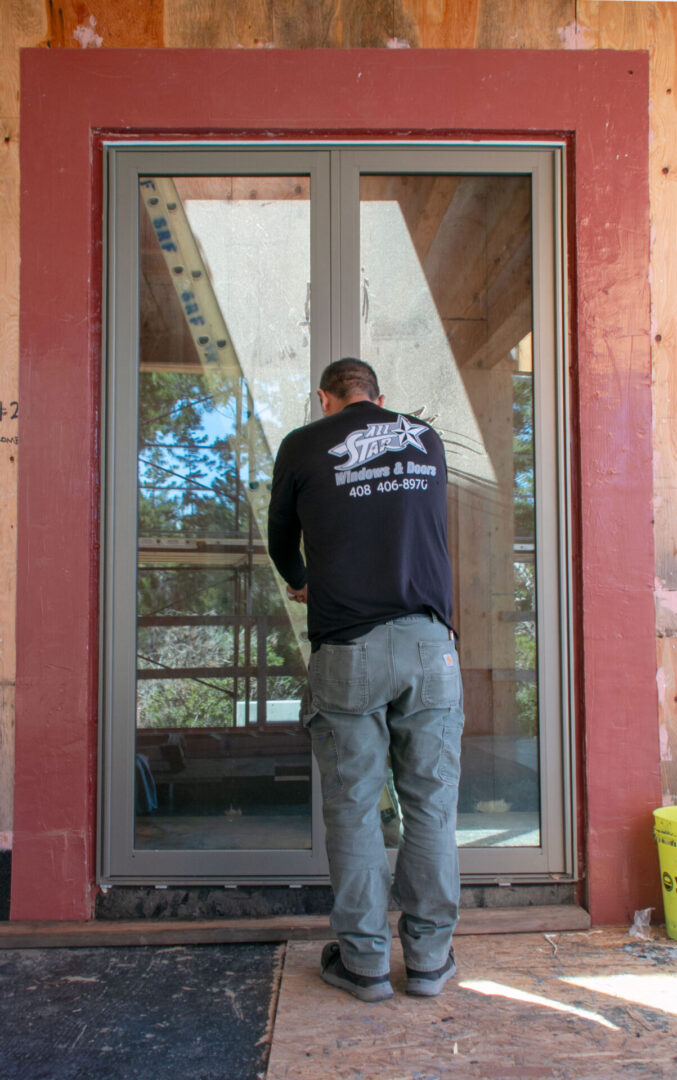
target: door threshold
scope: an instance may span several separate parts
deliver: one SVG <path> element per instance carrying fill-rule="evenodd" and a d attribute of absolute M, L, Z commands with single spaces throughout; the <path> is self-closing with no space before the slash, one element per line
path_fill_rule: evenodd
<path fill-rule="evenodd" d="M 334 936 L 326 915 L 300 915 L 265 918 L 198 920 L 97 920 L 81 922 L 10 922 L 0 925 L 0 949 L 31 948 L 161 946 L 239 943 L 280 942 L 291 940 L 328 940 Z M 515 908 L 463 909 L 455 935 L 499 934 L 574 931 L 588 930 L 591 925 L 590 915 L 578 905 L 546 905 Z M 392 912 L 390 918 L 394 936 L 397 932 L 398 912 Z"/>

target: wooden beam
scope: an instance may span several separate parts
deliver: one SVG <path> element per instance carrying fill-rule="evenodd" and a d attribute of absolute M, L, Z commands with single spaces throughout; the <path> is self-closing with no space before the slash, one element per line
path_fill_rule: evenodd
<path fill-rule="evenodd" d="M 327 915 L 308 915 L 250 919 L 196 920 L 151 920 L 72 922 L 20 922 L 0 924 L 0 949 L 30 948 L 101 947 L 183 945 L 284 941 L 291 940 L 328 940 L 334 936 Z M 469 909 L 463 911 L 455 935 L 551 932 L 583 930 L 590 928 L 590 916 L 577 905 L 545 905 L 532 907 Z M 392 913 L 390 919 L 394 936 L 397 932 L 397 913 Z"/>

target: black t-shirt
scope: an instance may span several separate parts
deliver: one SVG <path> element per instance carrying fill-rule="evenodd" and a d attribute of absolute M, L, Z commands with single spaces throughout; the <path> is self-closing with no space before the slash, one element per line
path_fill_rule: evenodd
<path fill-rule="evenodd" d="M 433 613 L 451 627 L 452 583 L 446 536 L 446 463 L 441 439 L 431 427 L 416 418 L 386 410 L 369 401 L 357 401 L 333 415 L 291 432 L 282 442 L 275 462 L 269 516 L 269 551 L 282 577 L 296 590 L 308 583 L 308 631 L 313 648 L 325 641 L 347 641 L 388 620 L 412 613 Z M 307 571 L 299 547 L 302 533 Z"/>

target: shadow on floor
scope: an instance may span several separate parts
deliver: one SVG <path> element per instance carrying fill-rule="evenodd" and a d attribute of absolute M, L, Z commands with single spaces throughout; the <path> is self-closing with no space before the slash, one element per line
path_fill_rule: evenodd
<path fill-rule="evenodd" d="M 399 942 L 394 943 L 391 964 L 392 999 L 369 1006 L 319 981 L 317 944 L 290 941 L 286 953 L 267 1077 L 271 1080 L 483 1080 L 675 1080 L 677 1052 L 677 946 L 656 929 L 650 941 L 635 941 L 624 928 L 573 933 L 478 935 L 457 938 L 458 973 L 437 998 L 406 997 L 404 963 Z"/>

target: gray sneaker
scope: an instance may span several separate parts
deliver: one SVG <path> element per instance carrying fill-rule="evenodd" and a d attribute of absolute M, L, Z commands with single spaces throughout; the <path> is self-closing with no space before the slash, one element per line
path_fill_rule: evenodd
<path fill-rule="evenodd" d="M 342 962 L 338 943 L 332 942 L 324 947 L 321 958 L 321 976 L 324 981 L 333 986 L 345 990 L 365 1002 L 376 1002 L 387 999 L 393 996 L 393 990 L 389 980 L 389 975 L 372 977 L 354 973 L 348 970 Z"/>
<path fill-rule="evenodd" d="M 417 971 L 408 967 L 406 968 L 407 978 L 406 992 L 410 995 L 417 996 L 437 996 L 441 991 L 443 987 L 454 975 L 456 971 L 453 948 L 450 948 L 447 960 L 442 967 L 431 971 Z"/>

